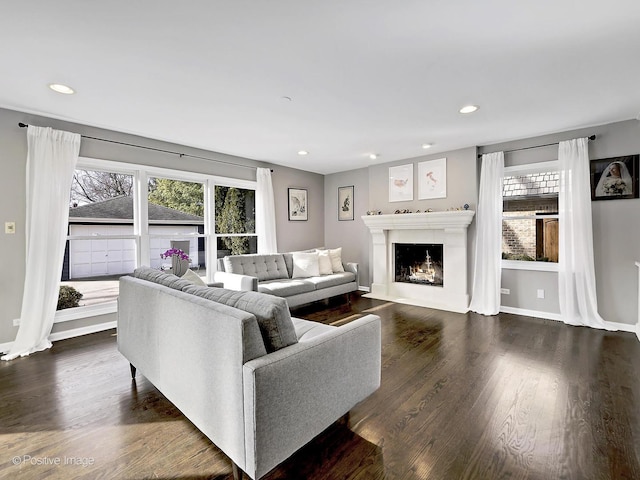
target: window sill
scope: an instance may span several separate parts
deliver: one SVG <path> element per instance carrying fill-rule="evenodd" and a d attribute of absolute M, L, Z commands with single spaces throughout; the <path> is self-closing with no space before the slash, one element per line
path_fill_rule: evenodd
<path fill-rule="evenodd" d="M 117 301 L 112 301 L 106 303 L 88 306 L 84 306 L 57 311 L 54 320 L 54 324 L 81 319 L 102 315 L 109 314 L 117 312 Z"/>
<path fill-rule="evenodd" d="M 501 268 L 504 269 L 520 270 L 537 271 L 546 271 L 555 272 L 559 271 L 557 263 L 549 262 L 520 261 L 514 260 L 502 260 Z"/>

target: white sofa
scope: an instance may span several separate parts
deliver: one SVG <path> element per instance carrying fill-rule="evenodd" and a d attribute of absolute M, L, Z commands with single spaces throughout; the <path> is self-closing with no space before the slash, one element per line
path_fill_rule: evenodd
<path fill-rule="evenodd" d="M 291 317 L 285 299 L 255 292 L 243 292 L 197 286 L 183 279 L 151 269 L 140 268 L 130 277 L 121 277 L 118 304 L 118 349 L 130 363 L 132 375 L 138 370 L 199 429 L 234 462 L 234 476 L 242 476 L 242 470 L 252 479 L 258 479 L 287 458 L 377 389 L 380 383 L 381 353 L 380 317 L 367 315 L 339 328 Z"/>
<path fill-rule="evenodd" d="M 339 295 L 346 294 L 358 290 L 358 263 L 341 263 L 345 272 L 340 272 L 303 278 L 294 278 L 293 253 L 278 253 L 276 254 L 253 254 L 225 256 L 217 262 L 217 271 L 214 275 L 214 281 L 223 283 L 225 288 L 236 290 L 253 291 L 272 294 L 286 299 L 290 308 Z"/>

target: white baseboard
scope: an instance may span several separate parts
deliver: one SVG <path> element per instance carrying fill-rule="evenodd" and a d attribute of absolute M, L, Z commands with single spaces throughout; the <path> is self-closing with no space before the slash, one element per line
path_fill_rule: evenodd
<path fill-rule="evenodd" d="M 8 342 L 0 344 L 0 353 L 3 354 L 7 353 L 10 350 L 13 343 L 14 342 Z"/>
<path fill-rule="evenodd" d="M 538 311 L 519 308 L 506 306 L 500 306 L 500 312 L 533 317 L 552 320 L 558 321 L 562 321 L 561 315 L 557 313 Z"/>
<path fill-rule="evenodd" d="M 561 314 L 548 312 L 537 311 L 505 306 L 500 306 L 500 312 L 533 317 L 557 321 L 562 321 Z M 607 326 L 614 330 L 635 333 L 640 341 L 640 325 L 619 323 L 615 322 L 605 322 Z"/>
<path fill-rule="evenodd" d="M 72 329 L 62 331 L 53 333 L 48 337 L 51 342 L 67 339 L 89 334 L 116 328 L 118 322 L 114 320 L 114 321 Z M 9 352 L 14 342 L 9 342 L 0 344 L 0 352 L 3 353 Z"/>
<path fill-rule="evenodd" d="M 370 292 L 370 287 L 360 286 L 358 286 L 358 290 L 366 292 Z"/>
<path fill-rule="evenodd" d="M 117 327 L 117 322 L 115 319 L 114 321 L 106 322 L 98 324 L 61 331 L 50 334 L 49 339 L 51 341 L 57 341 L 89 334 L 107 330 L 112 329 Z"/>

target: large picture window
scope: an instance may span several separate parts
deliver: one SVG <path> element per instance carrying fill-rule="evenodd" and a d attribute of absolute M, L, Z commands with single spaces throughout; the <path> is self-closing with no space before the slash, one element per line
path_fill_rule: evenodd
<path fill-rule="evenodd" d="M 79 158 L 70 194 L 68 236 L 60 285 L 75 290 L 78 294 L 65 290 L 63 309 L 56 314 L 56 322 L 115 311 L 120 276 L 131 274 L 140 264 L 159 269 L 170 269 L 172 264 L 160 255 L 170 248 L 179 248 L 188 255 L 190 268 L 207 281 L 212 281 L 217 258 L 237 253 L 256 253 L 257 237 L 255 230 L 255 182 L 99 160 Z"/>
<path fill-rule="evenodd" d="M 505 168 L 503 188 L 502 256 L 503 260 L 511 262 L 558 263 L 558 235 L 559 231 L 558 210 L 559 174 L 554 161 L 541 165 L 528 167 Z"/>

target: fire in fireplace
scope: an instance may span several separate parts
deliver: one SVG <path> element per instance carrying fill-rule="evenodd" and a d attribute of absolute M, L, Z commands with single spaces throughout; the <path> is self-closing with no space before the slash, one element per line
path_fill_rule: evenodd
<path fill-rule="evenodd" d="M 395 282 L 399 282 L 437 286 L 443 286 L 443 244 L 408 244 L 394 243 L 395 263 Z"/>

